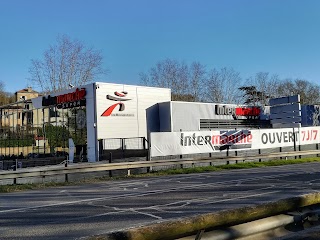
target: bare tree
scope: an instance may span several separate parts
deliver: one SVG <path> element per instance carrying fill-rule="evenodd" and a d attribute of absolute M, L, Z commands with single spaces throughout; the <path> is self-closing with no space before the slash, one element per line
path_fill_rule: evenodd
<path fill-rule="evenodd" d="M 6 92 L 5 89 L 5 85 L 1 80 L 0 83 L 0 106 L 3 105 L 4 105 L 15 102 L 15 97 L 13 93 Z"/>
<path fill-rule="evenodd" d="M 185 63 L 170 59 L 166 59 L 157 63 L 156 66 L 151 68 L 148 73 L 140 73 L 141 83 L 149 86 L 164 87 L 171 88 L 172 94 L 172 100 L 181 101 L 221 102 L 228 103 L 237 103 L 240 92 L 238 89 L 241 83 L 241 79 L 240 74 L 231 68 L 213 69 L 207 73 L 206 67 L 199 62 L 193 62 L 189 65 L 186 65 Z"/>
<path fill-rule="evenodd" d="M 205 101 L 206 97 L 206 92 L 205 87 L 207 78 L 206 77 L 206 70 L 204 65 L 203 65 L 199 62 L 193 62 L 190 67 L 189 74 L 189 94 L 194 97 L 194 101 Z"/>
<path fill-rule="evenodd" d="M 207 97 L 208 101 L 220 103 L 234 103 L 236 104 L 240 102 L 239 96 L 241 95 L 241 91 L 238 89 L 241 85 L 242 80 L 240 76 L 240 73 L 231 68 L 222 68 L 219 70 L 214 68 L 209 72 L 206 85 L 207 91 Z"/>
<path fill-rule="evenodd" d="M 57 44 L 50 46 L 48 50 L 45 51 L 42 60 L 36 59 L 31 59 L 31 67 L 28 69 L 31 76 L 30 80 L 35 86 L 40 88 L 45 93 L 54 92 L 69 88 L 70 85 L 78 86 L 92 82 L 100 75 L 107 73 L 102 67 L 102 56 L 100 52 L 93 49 L 85 47 L 82 43 L 77 40 L 71 40 L 68 36 L 64 35 L 57 38 Z"/>
<path fill-rule="evenodd" d="M 194 62 L 190 65 L 170 59 L 166 59 L 159 62 L 146 73 L 140 73 L 140 79 L 143 84 L 148 86 L 163 87 L 170 88 L 172 93 L 172 100 L 185 101 L 194 101 L 241 104 L 245 102 L 263 107 L 269 105 L 269 99 L 275 97 L 289 96 L 295 94 L 300 94 L 302 104 L 315 104 L 320 103 L 320 86 L 311 83 L 305 80 L 297 79 L 293 81 L 289 79 L 282 80 L 275 74 L 271 74 L 267 72 L 259 72 L 253 76 L 243 81 L 239 73 L 232 68 L 225 67 L 220 69 L 214 68 L 208 71 L 205 66 L 198 62 Z"/>
<path fill-rule="evenodd" d="M 320 102 L 320 86 L 312 83 L 306 80 L 298 79 L 293 80 L 289 79 L 284 79 L 286 80 L 281 81 L 277 88 L 277 92 L 278 96 L 287 96 L 300 94 L 300 100 L 301 104 L 316 104 Z"/>
<path fill-rule="evenodd" d="M 7 102 L 7 98 L 6 94 L 7 95 L 5 91 L 4 90 L 4 84 L 1 80 L 0 82 L 0 105 L 3 105 L 9 103 Z"/>
<path fill-rule="evenodd" d="M 312 114 L 312 122 L 313 126 L 320 126 L 320 105 L 315 105 L 314 108 L 314 112 Z"/>
<path fill-rule="evenodd" d="M 193 62 L 190 67 L 185 63 L 170 59 L 166 59 L 158 62 L 155 66 L 150 69 L 148 73 L 140 73 L 140 77 L 141 83 L 148 86 L 163 87 L 170 88 L 172 92 L 172 100 L 181 101 L 199 101 L 201 98 L 201 92 L 203 88 L 202 84 L 203 84 L 205 77 L 205 67 L 197 62 Z"/>

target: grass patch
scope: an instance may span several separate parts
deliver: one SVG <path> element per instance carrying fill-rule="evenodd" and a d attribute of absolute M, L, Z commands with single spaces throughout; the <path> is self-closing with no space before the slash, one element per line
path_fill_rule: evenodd
<path fill-rule="evenodd" d="M 38 189 L 42 189 L 52 187 L 65 186 L 70 185 L 74 185 L 77 183 L 61 183 L 49 182 L 47 183 L 28 184 L 24 184 L 6 185 L 0 185 L 0 193 L 5 193 L 21 191 L 34 190 Z"/>
<path fill-rule="evenodd" d="M 211 166 L 195 167 L 187 168 L 171 169 L 163 170 L 146 174 L 135 175 L 137 176 L 135 177 L 148 176 L 170 175 L 172 174 L 185 174 L 196 173 L 227 170 L 238 169 L 243 169 L 263 167 L 276 166 L 295 164 L 307 163 L 310 162 L 320 162 L 320 157 L 312 157 L 310 158 L 297 159 L 281 160 L 283 159 L 258 162 L 252 162 L 254 161 L 246 162 L 242 162 L 235 164 L 221 165 Z"/>
<path fill-rule="evenodd" d="M 296 159 L 282 160 L 274 160 L 259 162 L 243 162 L 235 164 L 222 165 L 184 168 L 170 169 L 147 173 L 127 176 L 119 177 L 110 177 L 107 175 L 103 177 L 94 178 L 73 182 L 68 182 L 58 183 L 52 182 L 37 184 L 27 184 L 5 185 L 0 185 L 0 193 L 7 193 L 11 192 L 32 190 L 63 186 L 74 185 L 78 185 L 82 184 L 123 179 L 134 178 L 148 177 L 157 176 L 162 176 L 178 174 L 187 174 L 208 172 L 217 171 L 229 170 L 236 169 L 243 169 L 264 167 L 285 165 L 306 163 L 311 162 L 320 162 L 320 157 L 311 157 L 309 158 Z"/>

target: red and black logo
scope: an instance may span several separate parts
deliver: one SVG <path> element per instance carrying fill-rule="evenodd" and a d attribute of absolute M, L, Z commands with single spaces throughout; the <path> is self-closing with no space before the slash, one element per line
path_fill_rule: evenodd
<path fill-rule="evenodd" d="M 42 106 L 57 106 L 58 109 L 63 108 L 63 109 L 81 106 L 85 106 L 86 105 L 86 101 L 85 97 L 86 95 L 86 91 L 84 88 L 80 89 L 77 88 L 74 92 L 56 96 L 52 96 L 48 95 L 47 97 L 43 97 L 42 100 Z"/>
<path fill-rule="evenodd" d="M 109 100 L 116 101 L 118 101 L 118 103 L 116 103 L 107 108 L 102 114 L 101 116 L 110 116 L 116 107 L 119 105 L 119 111 L 123 111 L 125 110 L 125 106 L 123 102 L 122 104 L 122 101 L 127 101 L 132 99 L 126 98 L 125 98 L 128 93 L 129 92 L 124 91 L 120 92 L 115 91 L 114 94 L 116 96 L 108 95 L 105 97 Z"/>

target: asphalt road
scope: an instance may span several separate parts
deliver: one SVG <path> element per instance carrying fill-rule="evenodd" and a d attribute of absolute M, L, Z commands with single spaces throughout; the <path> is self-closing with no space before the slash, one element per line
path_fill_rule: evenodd
<path fill-rule="evenodd" d="M 111 181 L 75 186 L 70 186 L 23 192 L 0 194 L 0 239 L 81 239 L 89 236 L 141 225 L 198 214 L 252 205 L 313 192 L 320 191 L 320 163 L 308 163 L 304 164 L 274 167 L 194 174 Z"/>

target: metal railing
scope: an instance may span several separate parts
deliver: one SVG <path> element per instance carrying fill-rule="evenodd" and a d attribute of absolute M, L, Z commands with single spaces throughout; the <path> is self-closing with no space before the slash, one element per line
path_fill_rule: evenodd
<path fill-rule="evenodd" d="M 133 162 L 111 163 L 93 163 L 71 164 L 62 166 L 60 165 L 48 167 L 44 169 L 32 168 L 28 169 L 19 169 L 16 171 L 0 171 L 0 180 L 11 179 L 34 177 L 39 177 L 44 178 L 48 176 L 61 175 L 73 174 L 82 173 L 88 173 L 105 171 L 124 170 L 128 170 L 128 175 L 130 175 L 130 170 L 140 168 L 150 168 L 158 166 L 166 166 L 173 165 L 182 166 L 185 164 L 210 163 L 219 160 L 223 160 L 227 163 L 225 164 L 236 163 L 239 161 L 257 160 L 273 158 L 285 158 L 295 156 L 317 155 L 320 154 L 320 150 L 307 150 L 309 151 L 291 152 L 286 152 L 274 153 L 265 155 L 247 156 L 243 156 L 215 158 L 189 159 L 168 159 L 164 160 L 142 161 Z M 65 177 L 66 181 L 69 178 Z"/>
<path fill-rule="evenodd" d="M 97 142 L 99 142 L 99 160 L 109 160 L 109 163 L 110 162 L 115 159 L 121 159 L 137 157 L 146 157 L 147 159 L 145 160 L 148 160 L 149 152 L 149 144 L 146 138 L 144 137 L 137 137 L 133 138 L 117 138 L 101 139 Z"/>

